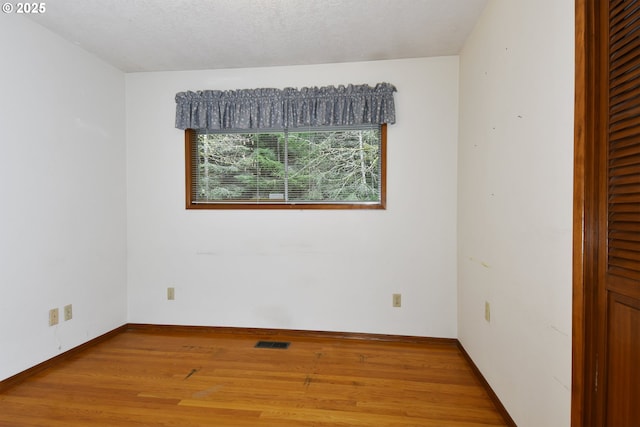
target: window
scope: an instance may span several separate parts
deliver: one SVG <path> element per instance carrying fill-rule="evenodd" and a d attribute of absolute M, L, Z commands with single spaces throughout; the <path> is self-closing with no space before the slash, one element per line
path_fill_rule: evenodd
<path fill-rule="evenodd" d="M 386 124 L 333 127 L 329 128 L 309 127 L 278 131 L 245 131 L 235 132 L 186 129 L 185 134 L 186 156 L 186 207 L 190 209 L 384 209 L 386 198 Z"/>
<path fill-rule="evenodd" d="M 176 128 L 185 130 L 186 158 L 186 208 L 194 209 L 384 209 L 386 201 L 386 125 L 395 123 L 394 85 L 387 83 L 378 83 L 374 87 L 367 84 L 275 89 L 271 88 L 189 91 L 176 93 Z"/>

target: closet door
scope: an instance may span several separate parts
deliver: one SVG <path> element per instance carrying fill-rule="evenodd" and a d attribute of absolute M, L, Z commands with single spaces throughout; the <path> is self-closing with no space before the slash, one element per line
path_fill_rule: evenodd
<path fill-rule="evenodd" d="M 640 53 L 640 0 L 611 0 L 600 2 L 602 18 L 606 18 L 606 45 L 602 49 L 606 63 L 603 90 L 601 98 L 606 107 L 602 109 L 602 138 L 600 182 L 599 188 L 602 218 L 600 218 L 598 292 L 602 329 L 598 355 L 599 363 L 596 381 L 597 393 L 601 402 L 600 418 L 607 427 L 640 426 Z"/>
<path fill-rule="evenodd" d="M 640 427 L 640 297 L 640 0 L 576 0 L 576 77 L 574 191 L 574 258 L 572 427 Z"/>
<path fill-rule="evenodd" d="M 606 381 L 606 402 L 605 417 L 607 426 L 640 426 L 640 156 L 640 0 L 611 0 L 608 5 L 608 50 L 606 139 L 607 161 L 602 163 L 606 170 L 602 175 L 606 178 L 606 218 L 606 231 L 601 238 L 600 249 L 605 267 L 602 276 L 603 295 L 606 303 Z"/>

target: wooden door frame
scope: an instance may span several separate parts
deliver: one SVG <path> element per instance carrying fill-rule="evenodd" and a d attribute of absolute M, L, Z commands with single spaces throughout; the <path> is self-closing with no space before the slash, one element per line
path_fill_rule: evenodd
<path fill-rule="evenodd" d="M 601 162 L 606 161 L 605 144 L 599 144 L 603 137 L 604 130 L 600 117 L 606 117 L 607 104 L 601 92 L 607 71 L 607 64 L 600 60 L 607 43 L 604 37 L 598 37 L 598 33 L 603 31 L 603 14 L 598 11 L 599 0 L 575 0 L 575 96 L 574 163 L 573 228 L 573 294 L 572 329 L 572 376 L 571 427 L 603 425 L 604 394 L 596 392 L 597 371 L 606 376 L 601 367 L 606 366 L 602 357 L 598 360 L 598 349 L 603 347 L 606 331 L 604 322 L 597 320 L 604 318 L 606 299 L 597 285 L 603 266 L 599 264 L 599 234 L 606 231 L 606 213 L 602 212 L 603 203 L 599 195 L 607 192 L 600 187 L 606 183 L 601 177 Z"/>
<path fill-rule="evenodd" d="M 588 417 L 584 410 L 589 407 L 590 393 L 586 392 L 587 385 L 593 384 L 593 379 L 587 367 L 592 365 L 589 348 L 591 344 L 587 338 L 593 327 L 589 322 L 592 302 L 589 286 L 595 276 L 591 270 L 592 264 L 587 262 L 588 253 L 593 251 L 589 228 L 591 212 L 590 211 L 592 194 L 588 193 L 587 174 L 594 159 L 592 154 L 588 152 L 592 145 L 594 132 L 592 128 L 594 112 L 594 96 L 589 83 L 593 78 L 594 63 L 593 52 L 589 49 L 594 28 L 588 0 L 575 0 L 575 86 L 574 127 L 574 183 L 573 206 L 573 296 L 572 319 L 572 382 L 571 405 L 571 427 L 583 427 Z"/>

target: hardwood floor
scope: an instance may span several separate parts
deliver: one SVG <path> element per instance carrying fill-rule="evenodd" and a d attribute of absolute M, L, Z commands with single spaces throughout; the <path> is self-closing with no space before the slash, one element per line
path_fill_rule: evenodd
<path fill-rule="evenodd" d="M 0 426 L 15 427 L 29 426 L 64 427 L 172 426 L 176 427 L 203 426 L 421 426 L 471 427 L 507 425 L 459 350 L 454 341 L 409 343 L 351 339 L 333 339 L 295 334 L 273 336 L 274 340 L 292 342 L 287 350 L 254 348 L 256 341 L 272 339 L 262 334 L 205 333 L 187 330 L 137 329 L 133 328 L 33 376 L 0 394 Z"/>

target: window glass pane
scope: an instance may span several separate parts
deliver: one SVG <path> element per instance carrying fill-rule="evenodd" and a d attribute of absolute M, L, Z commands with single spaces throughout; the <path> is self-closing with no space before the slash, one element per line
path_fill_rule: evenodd
<path fill-rule="evenodd" d="M 290 132 L 288 136 L 288 199 L 292 201 L 308 201 L 355 202 L 378 201 L 380 196 L 379 161 L 380 142 L 379 137 L 379 130 L 348 130 L 344 131 L 326 131 Z"/>
<path fill-rule="evenodd" d="M 191 144 L 191 195 L 194 203 L 311 204 L 341 203 L 352 204 L 381 203 L 381 131 L 379 126 L 369 127 L 329 129 L 310 128 L 302 130 L 261 133 L 215 133 L 197 132 L 195 144 Z"/>
<path fill-rule="evenodd" d="M 195 195 L 197 201 L 251 201 L 283 199 L 284 191 L 284 151 L 283 134 L 249 134 L 231 133 L 229 134 L 199 134 L 197 140 L 197 164 L 195 180 Z"/>

